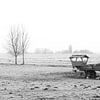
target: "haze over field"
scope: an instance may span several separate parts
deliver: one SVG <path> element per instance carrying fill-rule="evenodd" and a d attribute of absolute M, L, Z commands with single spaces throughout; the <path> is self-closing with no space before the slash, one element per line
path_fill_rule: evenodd
<path fill-rule="evenodd" d="M 23 25 L 25 29 L 25 31 L 29 33 L 30 41 L 29 49 L 28 50 L 29 52 L 33 52 L 36 48 L 46 48 L 50 49 L 54 51 L 60 51 L 58 50 L 68 49 L 68 45 L 72 44 L 74 50 L 87 49 L 91 50 L 91 51 L 100 53 L 100 41 L 99 37 L 100 31 L 100 0 L 83 0 L 85 1 L 79 0 L 41 0 L 8 0 L 1 0 L 0 3 L 0 48 L 0 52 L 6 52 L 5 48 L 6 44 L 7 36 L 10 30 L 11 26 L 15 25 L 15 26 L 19 25 Z"/>

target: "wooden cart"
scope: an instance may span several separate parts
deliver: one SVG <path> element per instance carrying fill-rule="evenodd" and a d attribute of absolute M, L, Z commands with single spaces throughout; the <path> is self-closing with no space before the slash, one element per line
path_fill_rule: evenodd
<path fill-rule="evenodd" d="M 80 71 L 84 71 L 85 75 L 85 78 L 88 78 L 86 77 L 91 78 L 96 78 L 96 71 L 100 71 L 100 63 L 96 64 L 87 64 L 89 57 L 86 55 L 72 55 L 70 58 L 73 68 L 74 70 L 75 68 L 75 73 L 78 69 Z M 77 70 L 76 71 L 76 69 L 77 69 Z"/>

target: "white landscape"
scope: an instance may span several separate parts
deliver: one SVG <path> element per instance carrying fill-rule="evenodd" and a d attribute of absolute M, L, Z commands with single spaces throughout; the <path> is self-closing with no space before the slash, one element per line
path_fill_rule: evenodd
<path fill-rule="evenodd" d="M 100 0 L 0 0 L 0 100 L 100 100 Z M 76 58 L 73 60 L 71 59 Z"/>
<path fill-rule="evenodd" d="M 0 75 L 0 100 L 98 100 L 100 97 L 100 80 L 96 79 L 85 79 L 81 76 L 79 76 L 79 73 L 75 73 L 72 71 L 72 67 L 69 58 L 70 55 L 64 54 L 65 55 L 53 54 L 27 54 L 27 56 L 25 56 L 26 60 L 25 60 L 28 64 L 22 65 L 21 64 L 15 65 L 10 61 L 14 59 L 12 59 L 6 54 L 1 54 Z M 94 54 L 88 56 L 92 57 L 91 58 L 89 61 L 89 62 L 94 63 L 98 60 L 100 60 L 98 55 Z M 28 61 L 33 61 L 31 62 L 28 63 Z M 6 61 L 5 62 L 5 63 L 2 62 Z"/>

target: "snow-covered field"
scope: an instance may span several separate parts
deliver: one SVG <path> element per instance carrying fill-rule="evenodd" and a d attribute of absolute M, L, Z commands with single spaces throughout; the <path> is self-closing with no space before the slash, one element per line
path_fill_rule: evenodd
<path fill-rule="evenodd" d="M 62 66 L 71 65 L 69 58 L 71 55 L 69 54 L 26 54 L 25 56 L 25 60 L 26 64 L 30 64 L 43 65 L 53 65 L 51 66 L 55 65 Z M 0 63 L 10 63 L 10 64 L 14 63 L 14 57 L 8 54 L 0 54 Z M 100 55 L 94 54 L 90 54 L 92 55 L 87 55 L 90 57 L 88 63 L 100 63 Z M 21 56 L 19 56 L 18 59 L 18 63 L 21 64 L 22 63 Z"/>
<path fill-rule="evenodd" d="M 0 68 L 0 100 L 100 100 L 100 80 L 94 79 L 96 80 L 90 79 L 84 79 L 83 77 L 79 77 L 79 73 L 73 73 L 72 70 L 71 64 L 68 58 L 71 55 L 42 55 L 26 56 L 26 65 L 17 65 L 11 64 L 13 61 L 12 57 L 9 57 L 5 55 L 4 55 L 0 57 L 0 63 L 1 61 Z M 100 56 L 91 55 L 90 61 L 89 62 L 95 63 L 100 61 Z"/>

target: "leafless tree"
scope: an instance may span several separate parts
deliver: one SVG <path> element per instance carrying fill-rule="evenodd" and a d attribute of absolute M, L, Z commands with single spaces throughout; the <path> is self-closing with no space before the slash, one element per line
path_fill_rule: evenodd
<path fill-rule="evenodd" d="M 17 64 L 17 59 L 18 55 L 22 54 L 21 53 L 21 43 L 20 39 L 21 41 L 20 36 L 20 32 L 18 28 L 17 29 L 13 28 L 11 28 L 11 30 L 9 34 L 8 47 L 9 48 L 7 48 L 9 53 L 15 57 L 15 64 Z"/>
<path fill-rule="evenodd" d="M 26 31 L 22 30 L 21 38 L 21 42 L 22 54 L 22 62 L 23 66 L 25 63 L 25 53 L 27 49 L 29 41 L 28 34 L 24 32 Z"/>
<path fill-rule="evenodd" d="M 15 58 L 15 64 L 17 64 L 17 57 L 20 55 L 22 55 L 22 64 L 25 64 L 25 53 L 28 46 L 29 38 L 28 39 L 28 35 L 24 30 L 22 26 L 21 28 L 19 27 L 15 28 L 11 28 L 11 30 L 9 34 L 8 48 L 7 48 L 10 54 L 12 54 Z"/>

